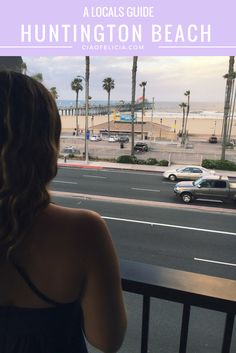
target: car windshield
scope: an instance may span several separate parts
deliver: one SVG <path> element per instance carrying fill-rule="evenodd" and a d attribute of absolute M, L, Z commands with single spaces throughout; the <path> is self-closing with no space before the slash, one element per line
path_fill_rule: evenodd
<path fill-rule="evenodd" d="M 180 172 L 184 170 L 184 168 L 179 168 L 175 170 L 178 172 Z"/>
<path fill-rule="evenodd" d="M 202 178 L 200 178 L 196 180 L 193 182 L 194 187 L 195 186 L 200 185 L 202 180 L 204 179 Z"/>

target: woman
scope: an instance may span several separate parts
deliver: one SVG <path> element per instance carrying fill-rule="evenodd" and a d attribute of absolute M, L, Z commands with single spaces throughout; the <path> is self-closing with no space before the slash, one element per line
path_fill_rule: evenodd
<path fill-rule="evenodd" d="M 64 208 L 51 203 L 47 185 L 56 176 L 61 123 L 54 99 L 44 86 L 35 80 L 19 73 L 2 71 L 0 75 L 0 289 L 0 353 L 82 353 L 87 352 L 83 334 L 92 345 L 104 352 L 116 352 L 122 343 L 126 327 L 126 317 L 122 295 L 118 260 L 106 225 L 99 215 L 87 210 Z"/>

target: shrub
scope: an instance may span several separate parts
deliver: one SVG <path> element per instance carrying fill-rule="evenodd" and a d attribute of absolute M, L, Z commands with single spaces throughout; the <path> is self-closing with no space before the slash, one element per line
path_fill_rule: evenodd
<path fill-rule="evenodd" d="M 144 165 L 146 164 L 146 160 L 141 159 L 137 159 L 137 164 Z"/>
<path fill-rule="evenodd" d="M 158 163 L 159 166 L 168 166 L 169 164 L 168 160 L 160 160 Z"/>
<path fill-rule="evenodd" d="M 137 162 L 137 158 L 133 156 L 127 155 L 122 155 L 118 157 L 116 161 L 119 163 L 123 163 L 136 164 Z"/>
<path fill-rule="evenodd" d="M 215 169 L 216 167 L 216 162 L 215 160 L 205 159 L 202 161 L 202 167 L 209 169 Z"/>
<path fill-rule="evenodd" d="M 202 161 L 202 166 L 209 169 L 227 170 L 233 171 L 236 171 L 236 163 L 226 160 L 210 160 L 206 159 Z"/>
<path fill-rule="evenodd" d="M 146 164 L 149 165 L 156 165 L 158 162 L 156 158 L 149 158 L 146 160 Z"/>
<path fill-rule="evenodd" d="M 68 154 L 68 158 L 70 159 L 75 158 L 75 155 L 73 153 L 69 153 L 71 154 Z"/>

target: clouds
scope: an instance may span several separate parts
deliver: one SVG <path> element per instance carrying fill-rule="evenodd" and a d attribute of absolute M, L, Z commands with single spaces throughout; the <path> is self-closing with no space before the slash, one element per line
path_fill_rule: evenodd
<path fill-rule="evenodd" d="M 191 92 L 191 97 L 193 101 L 224 101 L 225 81 L 222 76 L 228 71 L 228 57 L 213 57 L 138 57 L 137 85 L 137 96 L 142 95 L 142 90 L 138 84 L 143 81 L 147 81 L 146 95 L 150 101 L 154 96 L 156 101 L 182 101 L 184 92 L 189 89 Z M 115 81 L 115 89 L 112 90 L 111 99 L 116 100 L 122 99 L 127 101 L 131 99 L 131 83 L 132 57 L 112 57 L 90 57 L 91 68 L 90 77 L 90 94 L 94 100 L 107 99 L 107 94 L 102 88 L 102 82 L 105 77 L 112 77 Z M 29 76 L 41 71 L 44 78 L 44 84 L 49 88 L 56 85 L 60 99 L 74 99 L 74 94 L 70 87 L 71 81 L 78 75 L 84 75 L 85 71 L 85 61 L 84 57 L 22 57 L 27 64 Z"/>

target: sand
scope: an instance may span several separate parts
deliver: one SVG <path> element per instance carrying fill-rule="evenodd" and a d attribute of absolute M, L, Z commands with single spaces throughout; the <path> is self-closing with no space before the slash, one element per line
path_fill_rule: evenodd
<path fill-rule="evenodd" d="M 193 118 L 192 119 L 190 115 L 188 122 L 187 129 L 190 135 L 203 136 L 209 136 L 214 133 L 219 136 L 221 135 L 222 125 L 223 119 L 197 118 Z M 62 124 L 62 132 L 72 132 L 76 126 L 76 120 L 75 116 L 61 116 Z M 175 128 L 177 133 L 181 129 L 182 123 L 182 119 L 178 117 L 174 118 L 162 118 L 162 125 L 169 126 L 173 132 Z M 96 125 L 107 122 L 107 116 L 94 116 L 94 120 L 93 124 L 94 126 L 94 130 L 96 130 Z M 81 116 L 79 118 L 79 129 L 84 130 L 85 122 L 85 117 Z M 232 130 L 232 137 L 236 138 L 236 121 L 234 120 Z M 160 118 L 153 116 L 153 122 L 159 124 L 161 123 Z M 92 126 L 92 120 L 90 116 L 88 124 L 90 130 Z M 144 121 L 150 121 L 150 118 L 144 118 Z M 176 122 L 176 128 L 175 125 L 175 120 Z M 111 118 L 112 121 L 112 115 Z"/>

